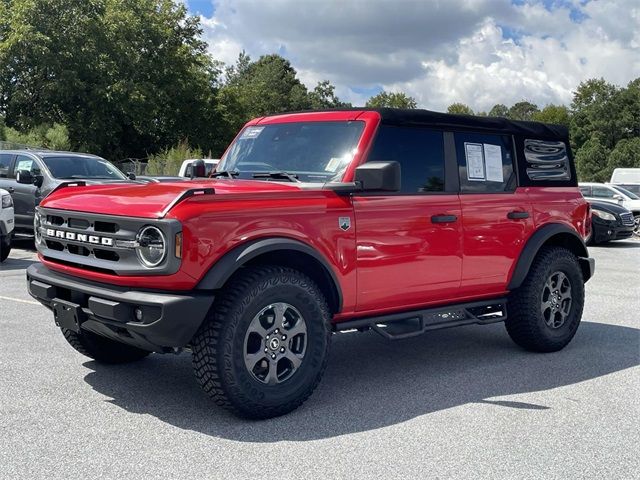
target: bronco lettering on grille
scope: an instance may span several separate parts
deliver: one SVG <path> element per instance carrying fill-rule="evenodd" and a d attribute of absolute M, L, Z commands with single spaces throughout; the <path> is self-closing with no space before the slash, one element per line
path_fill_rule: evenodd
<path fill-rule="evenodd" d="M 46 231 L 46 235 L 47 237 L 63 239 L 64 240 L 69 240 L 97 245 L 109 246 L 113 246 L 113 239 L 108 237 L 103 237 L 66 231 L 57 230 L 48 228 Z"/>

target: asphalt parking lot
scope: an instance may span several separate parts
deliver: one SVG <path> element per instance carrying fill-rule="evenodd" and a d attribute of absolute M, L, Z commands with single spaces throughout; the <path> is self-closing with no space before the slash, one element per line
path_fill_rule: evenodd
<path fill-rule="evenodd" d="M 154 355 L 138 363 L 121 366 L 102 366 L 71 350 L 54 324 L 50 313 L 30 298 L 25 289 L 24 269 L 36 259 L 27 242 L 20 243 L 0 269 L 0 478 L 258 478 L 262 479 L 311 478 L 640 478 L 640 241 L 627 241 L 590 249 L 597 262 L 596 275 L 588 284 L 584 320 L 573 342 L 564 351 L 544 355 L 524 352 L 511 343 L 501 324 L 437 331 L 418 338 L 390 343 L 372 333 L 335 335 L 329 368 L 318 390 L 302 408 L 282 418 L 259 422 L 242 421 L 217 408 L 199 389 L 192 373 L 189 355 Z"/>

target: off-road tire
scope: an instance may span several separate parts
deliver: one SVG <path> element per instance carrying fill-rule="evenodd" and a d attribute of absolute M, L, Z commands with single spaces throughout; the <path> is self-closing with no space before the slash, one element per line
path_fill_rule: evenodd
<path fill-rule="evenodd" d="M 537 352 L 552 352 L 561 350 L 570 342 L 577 330 L 581 319 L 584 302 L 584 278 L 576 256 L 567 249 L 559 247 L 543 247 L 537 255 L 523 284 L 510 295 L 508 303 L 508 317 L 505 323 L 508 334 L 516 344 L 527 350 Z M 570 309 L 565 322 L 559 328 L 552 328 L 545 321 L 541 306 L 543 301 L 542 297 L 545 283 L 555 272 L 561 272 L 566 275 L 570 282 L 572 301 Z"/>
<path fill-rule="evenodd" d="M 330 314 L 326 300 L 319 288 L 309 277 L 294 269 L 275 266 L 257 266 L 244 268 L 230 280 L 216 300 L 208 316 L 192 341 L 193 363 L 196 378 L 203 389 L 217 404 L 239 416 L 254 419 L 266 419 L 286 414 L 300 406 L 312 393 L 318 385 L 326 367 L 331 337 Z M 281 383 L 269 386 L 255 378 L 245 365 L 245 336 L 256 316 L 264 307 L 277 302 L 287 302 L 300 312 L 306 324 L 306 351 L 299 367 L 291 377 Z"/>
<path fill-rule="evenodd" d="M 114 364 L 127 363 L 141 360 L 152 352 L 121 343 L 87 331 L 81 331 L 79 334 L 71 330 L 62 328 L 61 330 L 68 343 L 78 352 L 101 363 Z"/>
<path fill-rule="evenodd" d="M 8 257 L 10 253 L 11 249 L 11 239 L 10 235 L 5 235 L 7 236 L 0 236 L 0 263 L 5 261 Z"/>

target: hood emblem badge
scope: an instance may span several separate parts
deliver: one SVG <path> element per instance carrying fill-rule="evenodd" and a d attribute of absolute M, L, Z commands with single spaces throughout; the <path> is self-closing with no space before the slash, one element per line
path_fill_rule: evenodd
<path fill-rule="evenodd" d="M 341 230 L 346 231 L 350 229 L 351 225 L 351 218 L 349 217 L 339 217 L 338 222 L 339 226 Z"/>

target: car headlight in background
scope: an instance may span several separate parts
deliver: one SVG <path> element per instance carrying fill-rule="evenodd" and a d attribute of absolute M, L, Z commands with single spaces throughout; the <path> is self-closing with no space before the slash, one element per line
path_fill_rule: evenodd
<path fill-rule="evenodd" d="M 603 220 L 610 221 L 614 221 L 617 219 L 616 218 L 613 214 L 606 212 L 605 211 L 593 208 L 592 213 L 597 216 Z"/>
<path fill-rule="evenodd" d="M 164 235 L 157 227 L 151 226 L 145 226 L 139 231 L 137 238 L 137 244 L 136 251 L 139 259 L 143 265 L 150 268 L 158 266 L 165 258 L 167 251 L 167 243 Z"/>
<path fill-rule="evenodd" d="M 13 207 L 13 201 L 11 195 L 2 195 L 1 198 L 1 208 L 9 208 Z"/>
<path fill-rule="evenodd" d="M 41 232 L 42 223 L 41 214 L 37 209 L 34 216 L 34 232 L 36 246 L 42 242 L 42 230 Z"/>

